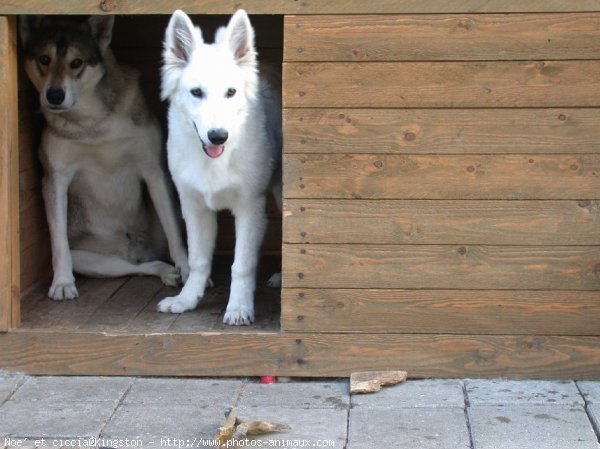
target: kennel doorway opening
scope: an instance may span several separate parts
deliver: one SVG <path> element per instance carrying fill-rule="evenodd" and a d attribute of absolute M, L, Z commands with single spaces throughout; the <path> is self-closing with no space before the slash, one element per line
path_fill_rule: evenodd
<path fill-rule="evenodd" d="M 263 244 L 256 291 L 256 321 L 252 326 L 241 328 L 225 326 L 222 321 L 229 293 L 230 271 L 235 240 L 234 218 L 227 210 L 219 213 L 219 228 L 212 276 L 216 288 L 209 289 L 196 310 L 179 315 L 163 314 L 156 311 L 156 304 L 162 298 L 176 294 L 180 289 L 163 286 L 158 278 L 132 276 L 113 279 L 92 279 L 77 275 L 77 284 L 80 296 L 77 300 L 58 302 L 50 300 L 46 296 L 52 273 L 49 237 L 41 194 L 42 170 L 36 155 L 43 119 L 38 112 L 37 95 L 21 68 L 19 97 L 20 113 L 21 203 L 20 210 L 21 232 L 21 331 L 34 330 L 38 331 L 60 329 L 76 332 L 118 332 L 123 333 L 150 332 L 278 332 L 280 327 L 280 290 L 266 287 L 267 281 L 273 273 L 280 271 L 281 261 L 281 214 L 271 197 L 267 207 L 269 223 Z M 170 15 L 151 15 L 123 16 L 117 15 L 115 21 L 111 46 L 119 63 L 139 69 L 141 87 L 151 110 L 158 116 L 166 140 L 167 128 L 166 124 L 167 102 L 159 100 L 162 41 Z M 283 47 L 283 16 L 255 15 L 251 17 L 255 31 L 259 62 L 281 71 Z M 227 24 L 229 15 L 193 15 L 191 20 L 202 28 L 204 40 L 211 42 L 218 27 Z"/>

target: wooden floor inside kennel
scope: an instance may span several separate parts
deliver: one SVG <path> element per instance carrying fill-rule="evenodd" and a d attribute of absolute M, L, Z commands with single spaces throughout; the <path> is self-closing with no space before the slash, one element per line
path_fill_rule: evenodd
<path fill-rule="evenodd" d="M 222 324 L 229 293 L 230 278 L 228 274 L 232 261 L 231 257 L 218 257 L 214 264 L 213 288 L 209 288 L 197 309 L 183 314 L 158 313 L 155 306 L 163 298 L 176 295 L 181 288 L 164 286 L 158 277 L 137 276 L 103 279 L 79 277 L 76 284 L 81 297 L 72 301 L 52 301 L 47 296 L 47 285 L 40 286 L 27 294 L 22 301 L 21 312 L 22 320 L 21 331 L 62 331 L 78 333 L 91 333 L 136 334 L 218 332 L 234 332 L 238 329 Z M 264 257 L 259 271 L 255 304 L 256 320 L 252 326 L 247 328 L 247 332 L 279 332 L 280 290 L 267 287 L 267 281 L 270 275 L 280 270 L 280 260 L 276 257 Z"/>

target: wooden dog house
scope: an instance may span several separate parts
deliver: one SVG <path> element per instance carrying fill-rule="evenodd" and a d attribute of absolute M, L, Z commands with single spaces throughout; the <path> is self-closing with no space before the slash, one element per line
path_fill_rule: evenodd
<path fill-rule="evenodd" d="M 541 378 L 600 378 L 600 0 L 372 0 L 253 0 L 234 2 L 201 0 L 173 2 L 155 0 L 11 1 L 0 2 L 0 331 L 0 369 L 50 374 L 225 376 L 245 375 L 344 376 L 357 370 L 407 369 L 412 377 L 499 376 Z M 179 316 L 156 313 L 153 305 L 170 291 L 153 279 L 80 279 L 81 299 L 66 304 L 44 298 L 50 271 L 49 243 L 40 193 L 41 172 L 35 155 L 41 122 L 36 110 L 36 97 L 19 67 L 16 21 L 17 14 L 118 14 L 113 47 L 119 59 L 141 68 L 145 92 L 160 115 L 158 72 L 162 34 L 174 6 L 211 25 L 241 6 L 251 14 L 263 58 L 282 64 L 284 109 L 284 203 L 281 247 L 276 216 L 264 252 L 282 255 L 281 313 L 277 293 L 259 287 L 257 323 L 251 327 L 229 328 L 218 322 L 227 297 L 227 259 L 216 260 L 217 287 L 196 311 Z M 261 280 L 277 267 L 278 258 L 265 260 Z M 232 244 L 227 232 L 219 247 L 225 254 Z"/>

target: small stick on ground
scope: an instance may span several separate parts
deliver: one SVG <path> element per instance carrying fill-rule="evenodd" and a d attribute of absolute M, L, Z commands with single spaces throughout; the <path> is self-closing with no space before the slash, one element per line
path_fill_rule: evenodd
<path fill-rule="evenodd" d="M 236 408 L 232 408 L 227 416 L 226 420 L 223 426 L 218 428 L 217 434 L 215 438 L 219 445 L 218 448 L 225 447 L 227 441 L 231 440 L 233 437 L 237 420 L 237 412 Z"/>
<path fill-rule="evenodd" d="M 256 436 L 269 433 L 290 431 L 291 427 L 285 424 L 280 424 L 263 421 L 244 421 L 238 417 L 236 408 L 232 408 L 229 412 L 223 426 L 218 429 L 217 434 L 215 438 L 218 443 L 220 448 L 228 447 L 227 442 L 233 439 L 240 440 L 250 436 Z"/>

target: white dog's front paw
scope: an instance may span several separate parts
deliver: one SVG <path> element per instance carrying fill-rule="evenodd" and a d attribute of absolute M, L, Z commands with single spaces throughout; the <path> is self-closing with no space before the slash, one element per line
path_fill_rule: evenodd
<path fill-rule="evenodd" d="M 48 293 L 48 297 L 54 300 L 74 299 L 79 297 L 79 295 L 76 287 L 74 281 L 54 281 L 51 286 Z"/>
<path fill-rule="evenodd" d="M 191 300 L 188 298 L 180 296 L 168 297 L 160 301 L 157 306 L 157 310 L 161 312 L 172 313 L 182 313 L 186 311 L 195 309 L 198 303 L 198 300 Z"/>
<path fill-rule="evenodd" d="M 272 288 L 280 288 L 281 286 L 281 273 L 274 273 L 270 278 L 267 283 L 268 286 Z"/>
<path fill-rule="evenodd" d="M 161 272 L 160 276 L 163 283 L 168 286 L 175 287 L 181 284 L 182 275 L 179 269 L 168 264 Z"/>
<path fill-rule="evenodd" d="M 254 309 L 252 305 L 248 306 L 233 306 L 235 307 L 228 306 L 225 313 L 223 321 L 224 324 L 239 326 L 242 325 L 251 325 L 254 321 L 255 317 L 254 313 Z"/>

